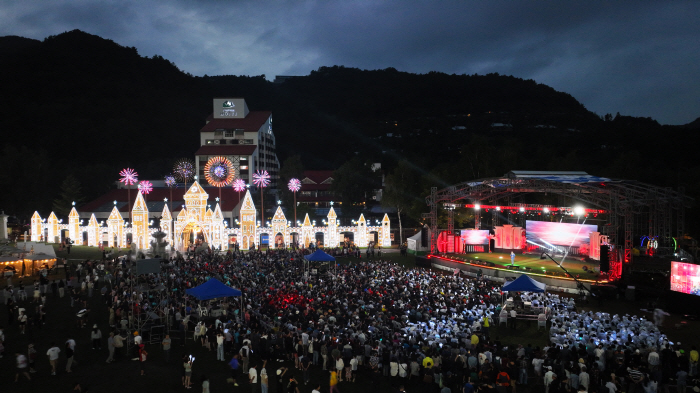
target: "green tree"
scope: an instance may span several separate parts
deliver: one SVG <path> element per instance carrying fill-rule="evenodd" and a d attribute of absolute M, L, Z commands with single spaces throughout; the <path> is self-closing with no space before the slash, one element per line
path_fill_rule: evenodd
<path fill-rule="evenodd" d="M 495 176 L 496 171 L 495 168 L 497 164 L 497 151 L 489 139 L 483 136 L 474 135 L 470 138 L 469 142 L 461 147 L 460 167 L 468 174 L 471 175 L 471 179 L 477 179 L 491 176 Z"/>
<path fill-rule="evenodd" d="M 281 165 L 279 175 L 279 181 L 278 185 L 279 197 L 282 201 L 284 206 L 289 206 L 293 208 L 294 195 L 288 188 L 289 179 L 296 178 L 300 180 L 303 178 L 304 167 L 302 163 L 300 155 L 295 155 L 286 159 Z"/>
<path fill-rule="evenodd" d="M 412 164 L 405 160 L 401 160 L 390 174 L 386 176 L 384 191 L 382 195 L 382 204 L 383 206 L 396 208 L 399 227 L 400 244 L 403 244 L 403 235 L 402 214 L 404 214 L 416 204 L 420 202 L 419 185 L 420 176 Z"/>
<path fill-rule="evenodd" d="M 373 190 L 377 185 L 376 175 L 372 172 L 370 164 L 357 157 L 356 156 L 342 165 L 334 172 L 333 176 L 334 180 L 330 189 L 336 196 L 339 196 L 344 206 L 351 206 L 357 204 L 362 204 L 371 194 Z"/>
<path fill-rule="evenodd" d="M 71 173 L 64 180 L 61 185 L 61 190 L 58 199 L 53 200 L 53 210 L 57 216 L 68 216 L 73 206 L 73 201 L 77 205 L 81 204 L 83 200 L 81 184 L 75 176 Z"/>

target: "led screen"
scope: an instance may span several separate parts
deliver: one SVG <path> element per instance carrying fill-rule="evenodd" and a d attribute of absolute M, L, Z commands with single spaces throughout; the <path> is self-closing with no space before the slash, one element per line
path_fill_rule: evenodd
<path fill-rule="evenodd" d="M 528 221 L 526 223 L 526 239 L 529 244 L 539 245 L 543 247 L 557 246 L 574 247 L 580 247 L 585 244 L 588 245 L 590 241 L 590 232 L 597 232 L 597 225 L 591 225 L 535 221 Z"/>
<path fill-rule="evenodd" d="M 463 244 L 470 245 L 485 245 L 489 243 L 489 230 L 461 230 L 461 237 Z"/>
<path fill-rule="evenodd" d="M 700 296 L 700 266 L 698 265 L 679 262 L 672 262 L 671 271 L 671 284 L 670 286 L 671 290 L 688 294 L 691 294 Z"/>

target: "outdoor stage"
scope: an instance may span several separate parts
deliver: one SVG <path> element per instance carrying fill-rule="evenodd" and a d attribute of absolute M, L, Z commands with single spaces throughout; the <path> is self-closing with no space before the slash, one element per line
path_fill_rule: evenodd
<path fill-rule="evenodd" d="M 428 255 L 427 257 L 432 267 L 445 270 L 453 270 L 457 268 L 468 275 L 476 276 L 480 269 L 482 275 L 497 281 L 504 281 L 508 278 L 514 278 L 522 274 L 530 275 L 535 279 L 548 285 L 563 290 L 575 290 L 577 286 L 575 280 L 569 276 L 550 259 L 540 259 L 540 254 L 515 254 L 515 268 L 510 267 L 510 253 L 469 253 L 467 254 L 452 254 Z M 597 272 L 599 266 L 596 262 L 591 263 L 583 261 L 579 258 L 570 258 L 564 258 L 562 266 L 582 283 L 587 286 L 607 283 L 608 277 Z M 553 258 L 558 262 L 562 263 L 562 256 Z M 584 265 L 588 271 L 583 270 Z"/>

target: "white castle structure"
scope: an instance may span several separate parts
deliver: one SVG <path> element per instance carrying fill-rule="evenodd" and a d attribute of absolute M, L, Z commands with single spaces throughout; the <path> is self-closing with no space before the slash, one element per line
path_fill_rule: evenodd
<path fill-rule="evenodd" d="M 185 205 L 174 220 L 166 203 L 162 213 L 159 227 L 155 227 L 149 222 L 147 206 L 140 191 L 133 205 L 131 215 L 133 219 L 131 226 L 124 220 L 116 206 L 106 221 L 99 222 L 93 213 L 86 226 L 82 224 L 77 210 L 73 206 L 66 225 L 52 212 L 47 219 L 42 219 L 36 211 L 31 220 L 31 241 L 59 242 L 66 236 L 73 240 L 87 238 L 86 243 L 90 246 L 125 247 L 129 246 L 129 241 L 139 249 L 148 249 L 154 232 L 162 231 L 166 234 L 165 241 L 176 250 L 182 251 L 188 248 L 196 236 L 202 238 L 211 248 L 228 250 L 230 239 L 235 239 L 241 250 L 248 250 L 260 244 L 261 235 L 267 235 L 272 247 L 277 246 L 288 247 L 296 241 L 300 245 L 306 246 L 316 242 L 316 234 L 322 232 L 324 247 L 336 247 L 343 241 L 345 234 L 352 233 L 354 243 L 360 247 L 366 247 L 376 240 L 375 245 L 386 247 L 391 246 L 390 221 L 386 213 L 381 222 L 376 225 L 370 225 L 362 214 L 353 226 L 339 226 L 336 214 L 332 206 L 327 216 L 327 220 L 323 226 L 313 226 L 307 214 L 302 225 L 297 227 L 291 227 L 279 205 L 269 226 L 258 225 L 256 209 L 249 191 L 247 191 L 240 210 L 239 228 L 229 227 L 224 219 L 218 201 L 213 211 L 206 206 L 209 196 L 196 180 L 184 195 Z"/>

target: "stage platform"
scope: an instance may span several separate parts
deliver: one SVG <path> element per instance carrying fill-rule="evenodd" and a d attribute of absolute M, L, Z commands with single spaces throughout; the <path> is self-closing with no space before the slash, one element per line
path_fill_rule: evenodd
<path fill-rule="evenodd" d="M 522 274 L 530 275 L 535 279 L 546 284 L 553 289 L 569 292 L 577 288 L 576 281 L 570 277 L 550 259 L 540 259 L 540 255 L 516 254 L 515 261 L 515 267 L 510 267 L 511 261 L 509 253 L 470 253 L 468 254 L 450 254 L 428 255 L 427 258 L 433 268 L 448 270 L 460 269 L 464 274 L 476 276 L 480 269 L 482 275 L 491 280 L 504 281 L 509 278 L 515 278 Z M 608 283 L 606 275 L 598 273 L 599 265 L 585 262 L 577 258 L 564 258 L 562 265 L 566 268 L 568 272 L 589 288 L 592 285 Z M 556 261 L 561 263 L 562 257 L 555 257 Z M 588 269 L 584 272 L 584 266 Z"/>

